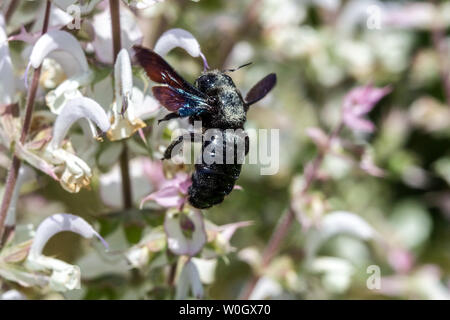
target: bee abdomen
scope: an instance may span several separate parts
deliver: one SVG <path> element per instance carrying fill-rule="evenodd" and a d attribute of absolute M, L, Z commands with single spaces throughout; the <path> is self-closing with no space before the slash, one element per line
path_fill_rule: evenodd
<path fill-rule="evenodd" d="M 232 191 L 236 181 L 239 176 L 241 169 L 241 165 L 235 164 L 228 164 L 230 165 L 223 164 L 219 165 L 215 164 L 209 165 L 203 164 L 199 164 L 195 166 L 196 171 L 192 174 L 192 184 L 189 189 L 189 201 L 191 205 L 199 209 L 205 209 L 222 202 L 227 195 Z"/>

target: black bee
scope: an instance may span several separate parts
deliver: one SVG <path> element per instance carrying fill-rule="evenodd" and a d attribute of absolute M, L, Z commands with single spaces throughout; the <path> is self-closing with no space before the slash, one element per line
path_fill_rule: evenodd
<path fill-rule="evenodd" d="M 202 162 L 195 165 L 195 171 L 192 176 L 192 184 L 189 190 L 189 196 L 188 200 L 192 206 L 202 209 L 221 203 L 232 190 L 240 174 L 243 159 L 248 152 L 249 146 L 248 136 L 236 133 L 236 129 L 243 129 L 249 106 L 263 98 L 276 84 L 276 74 L 270 74 L 258 82 L 249 92 L 244 100 L 240 92 L 236 87 L 230 76 L 218 70 L 206 71 L 195 81 L 195 87 L 182 78 L 161 56 L 150 50 L 140 46 L 134 46 L 137 61 L 145 70 L 150 79 L 167 86 L 156 86 L 152 88 L 154 96 L 159 102 L 171 112 L 165 117 L 161 121 L 184 117 L 189 117 L 190 123 L 202 120 L 203 133 L 190 133 L 191 141 L 202 141 L 202 137 L 208 129 L 216 129 L 209 139 L 204 139 L 202 146 Z M 165 152 L 163 159 L 170 159 L 173 149 L 184 140 L 182 135 L 169 145 Z M 228 150 L 226 146 L 229 141 L 233 147 L 232 163 L 226 161 Z M 205 153 L 210 161 L 205 160 Z"/>

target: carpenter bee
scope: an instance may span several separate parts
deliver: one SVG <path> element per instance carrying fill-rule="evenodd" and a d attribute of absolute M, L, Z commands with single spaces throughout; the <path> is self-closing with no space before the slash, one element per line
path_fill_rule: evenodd
<path fill-rule="evenodd" d="M 154 96 L 170 113 L 159 121 L 188 117 L 190 122 L 202 121 L 202 133 L 190 133 L 191 142 L 202 140 L 202 154 L 208 156 L 209 161 L 205 160 L 203 155 L 201 162 L 195 165 L 195 171 L 192 176 L 192 184 L 189 189 L 188 201 L 193 206 L 200 209 L 205 209 L 222 202 L 225 196 L 232 191 L 241 171 L 243 159 L 249 150 L 249 143 L 248 136 L 236 133 L 239 128 L 242 133 L 249 106 L 263 98 L 276 85 L 276 75 L 272 73 L 261 80 L 250 90 L 244 99 L 231 78 L 225 72 L 233 70 L 220 71 L 216 70 L 206 71 L 196 80 L 194 86 L 181 77 L 163 58 L 153 51 L 140 46 L 133 47 L 138 62 L 144 69 L 150 79 L 165 86 L 154 86 L 152 89 Z M 172 142 L 165 151 L 163 159 L 170 159 L 173 149 L 182 142 L 184 137 L 180 136 Z M 229 142 L 233 147 L 233 157 L 231 163 L 223 160 L 229 151 L 226 147 Z M 204 139 L 204 134 L 214 128 L 214 133 L 208 139 Z M 220 159 L 222 161 L 210 161 Z"/>

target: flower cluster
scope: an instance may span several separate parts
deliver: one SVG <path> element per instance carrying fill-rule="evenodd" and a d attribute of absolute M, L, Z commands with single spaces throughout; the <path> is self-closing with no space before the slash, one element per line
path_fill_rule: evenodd
<path fill-rule="evenodd" d="M 162 0 L 50 0 L 42 1 L 3 1 L 0 5 L 0 241 L 0 299 L 189 299 L 216 298 L 273 299 L 450 298 L 447 234 L 450 214 L 450 157 L 446 148 L 450 135 L 450 65 L 447 61 L 450 39 L 444 31 L 450 26 L 450 6 L 448 2 L 349 0 L 166 1 Z M 250 108 L 247 102 L 245 129 L 279 129 L 279 141 L 269 141 L 279 153 L 279 169 L 275 175 L 257 175 L 269 148 L 261 142 L 263 137 L 250 138 L 250 148 L 262 163 L 244 163 L 236 188 L 221 204 L 204 211 L 193 207 L 188 200 L 197 167 L 174 160 L 161 160 L 177 131 L 198 129 L 191 119 L 173 117 L 161 103 L 155 84 L 138 62 L 135 48 L 149 47 L 190 82 L 213 66 L 231 76 L 241 96 L 258 96 L 251 87 L 264 73 L 275 72 L 279 85 L 265 98 Z M 173 78 L 172 85 L 162 90 L 181 92 Z M 208 97 L 212 105 L 230 98 L 221 95 L 218 100 Z M 189 105 L 190 93 L 183 93 Z M 193 143 L 191 149 L 202 147 Z"/>

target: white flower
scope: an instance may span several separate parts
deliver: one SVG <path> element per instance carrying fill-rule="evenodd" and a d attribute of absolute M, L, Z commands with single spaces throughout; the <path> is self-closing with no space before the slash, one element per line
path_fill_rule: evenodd
<path fill-rule="evenodd" d="M 194 36 L 189 32 L 183 29 L 176 28 L 168 30 L 162 34 L 155 44 L 154 51 L 160 55 L 164 56 L 173 49 L 177 47 L 181 47 L 193 57 L 201 57 L 203 61 L 204 67 L 205 70 L 209 68 L 207 61 L 204 55 L 201 51 L 200 46 L 198 42 Z"/>
<path fill-rule="evenodd" d="M 198 270 L 196 266 L 192 261 L 188 260 L 183 267 L 177 283 L 176 294 L 176 300 L 186 299 L 188 295 L 189 290 L 195 298 L 199 299 L 203 297 L 204 293 L 203 288 Z"/>
<path fill-rule="evenodd" d="M 30 58 L 30 65 L 35 69 L 42 65 L 45 58 L 50 57 L 60 64 L 68 79 L 64 81 L 54 90 L 49 92 L 46 96 L 46 102 L 51 111 L 58 114 L 64 104 L 72 98 L 81 97 L 80 87 L 85 86 L 93 80 L 93 74 L 89 68 L 84 52 L 76 38 L 67 32 L 58 30 L 52 30 L 40 37 L 34 46 Z M 48 70 L 43 74 L 45 82 L 45 75 L 51 74 L 55 70 Z"/>
<path fill-rule="evenodd" d="M 351 283 L 351 278 L 355 272 L 355 269 L 351 263 L 346 260 L 341 258 L 331 257 L 319 257 L 314 259 L 308 267 L 311 272 L 315 273 L 322 274 L 322 283 L 326 290 L 332 292 L 339 294 L 345 292 L 349 287 Z"/>
<path fill-rule="evenodd" d="M 203 284 L 210 284 L 214 283 L 215 277 L 215 273 L 218 262 L 218 259 L 209 259 L 191 258 L 191 261 L 194 263 L 198 270 L 200 279 Z"/>
<path fill-rule="evenodd" d="M 101 13 L 94 15 L 92 24 L 96 34 L 93 44 L 96 55 L 99 61 L 105 63 L 112 64 L 114 59 L 112 52 L 112 39 L 111 20 L 109 6 L 107 6 Z M 121 33 L 122 47 L 129 51 L 134 44 L 139 44 L 141 41 L 143 36 L 136 21 L 134 14 L 126 8 L 121 8 L 120 20 L 122 33 Z"/>
<path fill-rule="evenodd" d="M 49 26 L 49 30 L 57 30 L 73 21 L 73 17 L 64 10 L 52 5 L 50 9 Z M 42 4 L 37 14 L 37 18 L 32 27 L 31 32 L 41 32 L 43 24 L 45 17 L 45 13 L 46 7 L 45 2 L 41 2 Z"/>
<path fill-rule="evenodd" d="M 207 240 L 203 219 L 201 212 L 197 210 L 192 210 L 187 213 L 172 211 L 167 211 L 165 219 L 164 226 L 167 237 L 168 247 L 174 254 L 193 256 L 200 252 Z"/>
<path fill-rule="evenodd" d="M 205 227 L 208 237 L 208 243 L 212 243 L 214 250 L 206 247 L 202 253 L 202 257 L 209 258 L 215 258 L 218 256 L 227 254 L 234 251 L 235 249 L 230 243 L 232 237 L 237 230 L 241 228 L 250 226 L 254 223 L 251 221 L 243 221 L 219 226 L 215 225 L 209 221 L 205 221 Z"/>
<path fill-rule="evenodd" d="M 139 130 L 146 126 L 142 120 L 147 118 L 159 109 L 159 103 L 153 97 L 146 95 L 138 88 L 133 85 L 133 77 L 129 53 L 125 47 L 118 53 L 114 68 L 114 89 L 115 99 L 112 106 L 111 113 L 112 125 L 107 137 L 113 141 L 124 139 L 129 137 Z M 192 57 L 201 57 L 203 61 L 205 69 L 209 68 L 205 57 L 201 51 L 199 44 L 192 34 L 182 29 L 172 29 L 165 32 L 158 40 L 154 49 L 159 55 L 165 55 L 175 47 L 180 47 L 187 51 Z"/>
<path fill-rule="evenodd" d="M 324 216 L 317 229 L 310 229 L 305 246 L 308 258 L 312 258 L 320 247 L 325 241 L 338 234 L 348 234 L 353 236 L 362 240 L 378 239 L 379 237 L 378 233 L 361 217 L 353 213 L 342 211 L 335 211 Z"/>
<path fill-rule="evenodd" d="M 133 79 L 130 58 L 126 49 L 122 49 L 119 53 L 116 60 L 114 72 L 115 88 L 115 101 L 113 101 L 111 119 L 112 117 L 112 124 L 108 134 L 108 138 L 113 141 L 128 138 L 138 130 L 145 127 L 145 123 L 135 115 L 134 105 L 132 105 Z"/>
<path fill-rule="evenodd" d="M 148 264 L 152 255 L 156 252 L 160 252 L 160 251 L 165 249 L 166 245 L 166 237 L 162 229 L 163 228 L 153 228 L 140 242 L 129 249 L 125 254 L 127 260 L 132 267 L 140 269 L 145 268 Z"/>
<path fill-rule="evenodd" d="M 257 300 L 268 299 L 276 297 L 283 293 L 283 288 L 278 282 L 271 278 L 267 276 L 262 276 L 258 281 L 256 285 L 249 298 L 249 300 Z"/>
<path fill-rule="evenodd" d="M 4 18 L 2 14 L 0 14 L 0 75 L 1 73 L 0 82 L 0 106 L 10 104 L 14 102 L 15 90 L 15 85 L 13 67 L 9 51 L 9 47 L 8 44 Z"/>
<path fill-rule="evenodd" d="M 53 51 L 63 51 L 71 55 L 78 65 L 81 70 L 85 72 L 89 69 L 83 50 L 74 36 L 67 32 L 58 30 L 53 30 L 41 36 L 34 46 L 30 58 L 30 62 L 33 68 L 38 68 L 46 57 Z"/>
<path fill-rule="evenodd" d="M 63 148 L 63 139 L 74 122 L 81 118 L 85 118 L 93 122 L 99 127 L 102 132 L 107 132 L 110 126 L 109 120 L 103 108 L 91 99 L 83 97 L 73 99 L 66 103 L 56 120 L 53 130 L 53 135 L 44 152 L 43 157 L 50 164 L 57 167 L 56 171 L 59 176 L 60 182 L 63 188 L 70 192 L 77 192 L 83 187 L 89 185 L 92 174 L 91 170 L 85 162 L 72 153 Z"/>
<path fill-rule="evenodd" d="M 41 271 L 52 271 L 49 284 L 52 289 L 58 291 L 65 291 L 80 288 L 80 278 L 81 274 L 78 266 L 68 264 L 60 260 L 42 255 L 42 252 L 49 239 L 57 233 L 65 231 L 73 232 L 89 239 L 96 237 L 102 241 L 106 248 L 108 248 L 107 244 L 99 234 L 83 219 L 74 215 L 60 213 L 62 214 L 55 214 L 47 218 L 40 224 L 38 228 L 26 261 L 26 266 L 32 270 Z"/>

